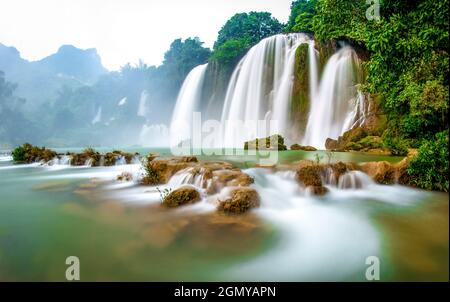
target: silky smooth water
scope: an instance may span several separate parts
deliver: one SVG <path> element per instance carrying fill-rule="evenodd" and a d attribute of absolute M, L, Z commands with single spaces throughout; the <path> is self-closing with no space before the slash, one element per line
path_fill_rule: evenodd
<path fill-rule="evenodd" d="M 119 182 L 114 178 L 122 172 L 130 172 L 136 177 L 142 172 L 139 164 L 108 167 L 71 167 L 61 162 L 58 168 L 37 165 L 14 165 L 6 158 L 0 162 L 0 280 L 10 281 L 49 280 L 65 280 L 65 258 L 74 255 L 81 259 L 81 280 L 193 281 L 198 280 L 274 280 L 293 281 L 316 280 L 365 280 L 366 256 L 378 256 L 381 262 L 381 280 L 448 280 L 448 195 L 439 193 L 421 191 L 399 186 L 383 186 L 368 182 L 350 189 L 329 185 L 330 193 L 320 198 L 307 195 L 294 180 L 294 172 L 288 170 L 276 172 L 268 169 L 252 168 L 244 170 L 256 180 L 253 186 L 261 195 L 261 207 L 246 215 L 230 216 L 217 214 L 211 200 L 207 198 L 194 205 L 175 209 L 166 209 L 160 206 L 160 195 L 156 187 L 141 186 L 134 182 Z M 179 175 L 160 188 L 177 187 L 183 183 L 200 184 L 201 180 L 191 179 Z M 302 154 L 294 152 L 279 153 L 286 164 Z M 243 167 L 247 161 L 227 156 Z M 246 160 L 256 160 L 250 156 Z"/>

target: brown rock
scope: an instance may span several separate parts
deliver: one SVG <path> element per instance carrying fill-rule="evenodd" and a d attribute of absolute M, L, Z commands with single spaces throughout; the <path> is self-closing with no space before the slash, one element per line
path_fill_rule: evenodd
<path fill-rule="evenodd" d="M 326 194 L 328 191 L 328 189 L 326 187 L 322 186 L 311 186 L 307 187 L 308 192 L 309 192 L 314 195 L 318 196 L 322 196 Z"/>
<path fill-rule="evenodd" d="M 407 171 L 409 164 L 409 158 L 405 157 L 402 161 L 399 162 L 394 166 L 395 170 L 395 181 L 400 184 L 405 185 L 410 185 L 411 183 L 411 177 L 408 173 Z"/>
<path fill-rule="evenodd" d="M 368 162 L 361 165 L 361 171 L 367 174 L 376 182 L 382 184 L 393 184 L 395 181 L 395 170 L 391 163 L 384 161 L 380 162 Z"/>
<path fill-rule="evenodd" d="M 175 190 L 170 193 L 163 199 L 162 203 L 164 206 L 171 207 L 177 207 L 182 205 L 191 204 L 197 202 L 201 200 L 200 194 L 195 188 L 185 186 L 187 187 L 182 187 Z"/>
<path fill-rule="evenodd" d="M 298 169 L 300 169 L 304 167 L 313 166 L 316 164 L 311 160 L 301 160 L 297 163 Z"/>
<path fill-rule="evenodd" d="M 322 186 L 322 182 L 320 172 L 320 167 L 318 166 L 306 166 L 297 170 L 296 177 L 298 181 L 306 187 L 313 186 Z"/>
<path fill-rule="evenodd" d="M 218 207 L 218 211 L 229 213 L 241 214 L 253 208 L 259 207 L 260 203 L 260 199 L 258 194 L 256 190 L 252 188 L 248 187 L 242 187 L 233 190 L 229 199 L 220 202 Z"/>
<path fill-rule="evenodd" d="M 334 150 L 338 149 L 339 145 L 338 140 L 333 139 L 329 138 L 327 138 L 325 144 L 326 149 L 329 150 Z"/>
<path fill-rule="evenodd" d="M 297 144 L 293 144 L 290 148 L 291 150 L 295 150 L 312 151 L 317 151 L 317 149 L 311 146 L 304 146 Z"/>

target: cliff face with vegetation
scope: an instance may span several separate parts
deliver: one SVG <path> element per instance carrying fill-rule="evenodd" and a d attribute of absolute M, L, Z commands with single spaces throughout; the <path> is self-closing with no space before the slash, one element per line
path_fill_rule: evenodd
<path fill-rule="evenodd" d="M 449 97 L 448 52 L 449 45 L 448 28 L 449 23 L 448 0 L 423 0 L 419 1 L 393 0 L 380 1 L 379 18 L 366 18 L 366 12 L 376 12 L 364 1 L 328 0 L 297 0 L 292 3 L 290 17 L 285 31 L 305 31 L 313 34 L 321 50 L 327 49 L 332 41 L 343 39 L 352 44 L 365 61 L 363 66 L 366 73 L 364 91 L 373 101 L 377 109 L 375 113 L 381 119 L 372 119 L 372 130 L 380 132 L 384 146 L 392 150 L 394 154 L 406 155 L 408 148 L 419 148 L 418 156 L 412 159 L 408 169 L 416 185 L 423 188 L 448 191 L 448 101 Z M 297 76 L 296 88 L 303 87 L 302 76 Z M 328 51 L 320 51 L 320 61 L 329 55 Z M 303 104 L 294 95 L 295 104 Z M 299 56 L 297 64 L 303 64 L 303 60 Z"/>

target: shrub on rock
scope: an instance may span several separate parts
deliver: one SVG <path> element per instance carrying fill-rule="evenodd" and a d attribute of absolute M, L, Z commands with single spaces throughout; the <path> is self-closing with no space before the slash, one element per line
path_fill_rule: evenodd
<path fill-rule="evenodd" d="M 176 207 L 189 204 L 192 204 L 201 200 L 201 198 L 200 194 L 195 188 L 186 186 L 177 189 L 171 192 L 166 196 L 163 199 L 162 204 L 167 207 Z"/>
<path fill-rule="evenodd" d="M 250 141 L 244 143 L 244 150 L 276 150 L 280 151 L 287 150 L 287 148 L 284 143 L 284 138 L 280 135 L 273 135 L 271 136 L 257 139 Z"/>
<path fill-rule="evenodd" d="M 260 199 L 258 194 L 256 190 L 252 188 L 248 187 L 240 187 L 232 190 L 230 194 L 230 198 L 220 202 L 218 207 L 218 211 L 229 213 L 239 214 L 244 213 L 253 208 L 260 207 Z"/>

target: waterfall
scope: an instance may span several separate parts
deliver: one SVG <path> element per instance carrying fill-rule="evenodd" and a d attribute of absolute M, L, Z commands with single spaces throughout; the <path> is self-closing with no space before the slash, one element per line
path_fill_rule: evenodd
<path fill-rule="evenodd" d="M 264 39 L 253 47 L 249 51 L 239 63 L 232 74 L 227 90 L 222 113 L 222 126 L 228 121 L 249 123 L 264 119 L 277 121 L 277 129 L 271 129 L 271 133 L 266 133 L 265 129 L 257 129 L 257 134 L 249 131 L 244 135 L 238 133 L 231 127 L 225 127 L 222 145 L 228 147 L 243 146 L 243 141 L 254 138 L 278 133 L 286 136 L 289 125 L 289 108 L 294 78 L 295 53 L 298 46 L 303 43 L 313 43 L 306 34 L 280 34 Z M 316 75 L 317 68 L 313 67 Z"/>
<path fill-rule="evenodd" d="M 173 189 L 177 189 L 183 185 L 192 185 L 198 188 L 203 189 L 207 188 L 211 181 L 205 177 L 206 170 L 202 167 L 200 170 L 193 168 L 187 168 L 182 170 L 181 170 L 174 174 L 170 179 L 168 183 L 168 186 Z"/>
<path fill-rule="evenodd" d="M 147 118 L 148 116 L 149 110 L 148 105 L 148 92 L 145 90 L 144 89 L 141 93 L 140 97 L 138 110 L 137 112 L 137 116 L 139 116 Z"/>
<path fill-rule="evenodd" d="M 96 114 L 93 119 L 91 123 L 94 124 L 99 123 L 101 121 L 102 115 L 102 108 L 100 105 L 99 107 Z"/>
<path fill-rule="evenodd" d="M 127 97 L 123 97 L 118 103 L 118 106 L 122 106 L 126 104 L 127 100 Z"/>
<path fill-rule="evenodd" d="M 360 171 L 349 171 L 340 177 L 337 185 L 339 189 L 358 189 L 365 188 L 369 186 L 374 184 L 374 181 L 366 174 Z"/>
<path fill-rule="evenodd" d="M 354 126 L 364 123 L 365 107 L 365 99 L 363 94 L 358 90 L 357 85 L 359 81 L 355 72 L 359 66 L 359 61 L 354 50 L 349 47 L 343 47 L 330 58 L 325 67 L 317 92 L 312 95 L 310 111 L 305 134 L 302 144 L 309 145 L 319 148 L 324 148 L 326 139 L 331 138 L 335 139 Z"/>
<path fill-rule="evenodd" d="M 191 129 L 193 112 L 199 109 L 198 106 L 200 101 L 207 64 L 200 65 L 191 70 L 187 76 L 179 92 L 174 110 L 170 127 L 170 145 L 174 146 L 185 140 L 188 140 L 191 136 Z"/>

